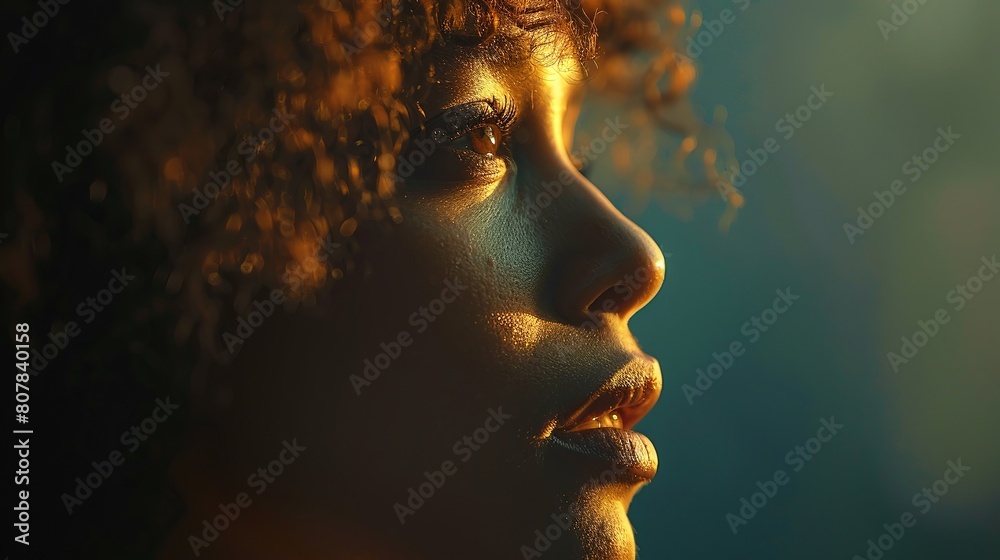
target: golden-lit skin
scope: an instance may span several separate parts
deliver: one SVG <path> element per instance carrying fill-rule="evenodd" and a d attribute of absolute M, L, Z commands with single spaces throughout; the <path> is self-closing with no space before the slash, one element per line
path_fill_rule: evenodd
<path fill-rule="evenodd" d="M 594 483 L 601 470 L 552 460 L 545 440 L 568 412 L 578 409 L 625 363 L 646 358 L 629 331 L 627 320 L 655 295 L 664 279 L 664 257 L 649 236 L 614 208 L 595 185 L 579 174 L 569 156 L 581 85 L 558 71 L 564 56 L 543 44 L 531 59 L 508 55 L 526 50 L 525 37 L 514 37 L 514 45 L 443 46 L 435 54 L 436 81 L 420 107 L 429 119 L 462 103 L 508 99 L 518 115 L 508 136 L 494 125 L 438 147 L 398 191 L 403 220 L 388 239 L 372 239 L 364 247 L 371 274 L 347 276 L 318 308 L 276 313 L 255 333 L 226 372 L 232 387 L 231 404 L 219 411 L 175 467 L 174 477 L 189 507 L 162 550 L 162 558 L 192 557 L 189 535 L 201 536 L 203 521 L 219 514 L 219 503 L 232 503 L 239 492 L 248 492 L 253 502 L 198 558 L 373 558 L 386 559 L 539 557 L 524 553 L 560 512 L 572 511 L 574 522 L 539 556 L 548 559 L 634 559 L 635 545 L 626 512 L 634 493 L 648 480 L 622 476 Z M 246 477 L 277 457 L 286 439 L 307 448 L 260 496 L 247 488 Z M 409 489 L 426 481 L 424 471 L 437 471 L 450 459 L 458 470 L 401 524 L 394 503 L 406 504 Z M 378 377 L 357 389 L 351 380 L 403 330 L 413 339 Z M 454 444 L 483 426 L 494 408 L 512 416 L 465 461 L 453 451 Z M 447 281 L 466 287 L 422 333 L 409 318 L 441 294 Z M 561 173 L 571 179 L 536 219 L 529 216 L 525 202 L 536 198 L 543 181 L 557 181 Z M 611 413 L 584 427 L 620 426 L 624 418 Z M 613 288 L 636 275 L 644 279 L 623 294 Z M 610 298 L 615 310 L 603 311 Z"/>

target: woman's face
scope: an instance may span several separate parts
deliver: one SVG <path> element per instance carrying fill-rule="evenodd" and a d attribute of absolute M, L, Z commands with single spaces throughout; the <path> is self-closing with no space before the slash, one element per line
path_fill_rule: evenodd
<path fill-rule="evenodd" d="M 649 236 L 615 209 L 594 185 L 578 172 L 570 155 L 579 87 L 558 72 L 567 62 L 552 46 L 540 47 L 526 60 L 527 37 L 501 37 L 486 46 L 449 46 L 436 51 L 435 82 L 420 105 L 429 119 L 424 138 L 396 169 L 408 181 L 400 190 L 403 221 L 385 241 L 372 241 L 364 248 L 371 274 L 350 276 L 336 284 L 333 299 L 320 313 L 277 313 L 243 349 L 234 367 L 234 401 L 225 446 L 251 469 L 264 464 L 292 437 L 306 449 L 269 493 L 276 507 L 335 526 L 327 550 L 344 550 L 351 538 L 359 550 L 376 542 L 403 557 L 454 558 L 633 558 L 634 543 L 626 512 L 633 494 L 656 473 L 657 455 L 649 441 L 629 429 L 654 405 L 662 385 L 658 363 L 642 352 L 628 328 L 628 319 L 656 294 L 664 277 L 664 257 Z M 604 133 L 606 140 L 629 131 L 612 116 Z"/>

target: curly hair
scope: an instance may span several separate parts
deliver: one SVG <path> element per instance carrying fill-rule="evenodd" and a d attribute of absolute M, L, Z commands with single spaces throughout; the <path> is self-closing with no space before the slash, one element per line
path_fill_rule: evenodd
<path fill-rule="evenodd" d="M 60 98 L 55 84 L 25 103 L 26 127 L 39 137 L 21 147 L 10 193 L 18 209 L 16 242 L 2 249 L 3 281 L 14 288 L 5 317 L 31 316 L 58 331 L 64 324 L 58 314 L 88 288 L 69 288 L 62 280 L 84 261 L 131 264 L 152 288 L 125 294 L 112 328 L 96 343 L 62 356 L 66 396 L 79 394 L 81 412 L 109 406 L 114 418 L 134 419 L 144 405 L 158 395 L 198 394 L 205 371 L 225 359 L 217 331 L 228 315 L 243 311 L 262 287 L 281 288 L 291 301 L 310 306 L 340 279 L 366 269 L 360 234 L 392 235 L 393 225 L 405 219 L 396 201 L 396 163 L 408 145 L 410 131 L 426 120 L 419 104 L 435 74 L 432 49 L 441 44 L 481 45 L 510 34 L 527 36 L 532 46 L 523 56 L 545 65 L 564 61 L 539 59 L 547 44 L 575 54 L 573 72 L 598 91 L 637 107 L 636 119 L 653 125 L 642 141 L 651 144 L 658 126 L 673 138 L 665 193 L 677 200 L 704 200 L 725 180 L 715 169 L 728 148 L 718 125 L 699 120 L 686 95 L 695 78 L 695 65 L 673 49 L 693 27 L 680 0 L 606 2 L 599 0 L 304 0 L 296 2 L 141 4 L 121 8 L 118 25 L 149 32 L 131 35 L 116 47 L 138 66 L 153 64 L 170 78 L 127 116 L 71 181 L 89 183 L 81 188 L 87 209 L 25 186 L 51 182 L 52 136 L 59 137 Z M 165 429 L 167 436 L 137 451 L 128 481 L 109 493 L 117 503 L 99 523 L 118 530 L 78 536 L 88 552 L 132 558 L 150 554 L 183 506 L 166 480 L 168 464 L 195 418 L 186 410 Z M 65 68 L 82 84 L 107 84 L 79 102 L 72 122 L 95 122 L 110 114 L 104 101 L 129 90 L 140 78 L 124 65 Z M 654 148 L 638 163 L 623 140 L 615 165 L 633 168 L 636 187 L 650 189 Z M 103 438 L 74 438 L 79 458 L 88 458 Z M 743 199 L 729 186 L 725 224 Z M 701 177 L 691 178 L 688 160 L 698 162 Z M 107 233 L 94 233 L 94 222 L 105 224 Z"/>

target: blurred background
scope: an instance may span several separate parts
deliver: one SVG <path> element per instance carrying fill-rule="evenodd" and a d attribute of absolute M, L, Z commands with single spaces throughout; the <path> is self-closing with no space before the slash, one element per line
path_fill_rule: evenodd
<path fill-rule="evenodd" d="M 595 161 L 593 179 L 669 253 L 667 279 L 660 293 L 630 324 L 646 350 L 661 360 L 666 384 L 659 404 L 641 425 L 660 452 L 660 475 L 638 495 L 631 511 L 642 558 L 866 558 L 870 544 L 909 511 L 917 522 L 885 552 L 871 550 L 871 558 L 1000 558 L 1000 277 L 989 282 L 959 311 L 954 289 L 976 275 L 986 259 L 1000 252 L 1000 185 L 992 169 L 1000 119 L 1000 50 L 994 38 L 1000 5 L 982 0 L 873 1 L 705 0 L 697 3 L 704 33 L 689 52 L 701 72 L 692 101 L 706 114 L 723 105 L 740 162 L 771 137 L 780 147 L 741 187 L 746 203 L 727 233 L 720 233 L 721 197 L 683 218 L 621 187 L 607 158 Z M 894 370 L 887 357 L 942 307 L 951 318 L 913 359 Z M 742 326 L 771 306 L 780 287 L 801 298 L 753 343 Z M 698 375 L 736 340 L 747 349 L 702 395 L 685 396 L 684 384 L 695 388 Z M 868 208 L 898 178 L 907 188 L 861 235 L 847 236 L 844 223 L 857 227 L 860 207 Z M 791 479 L 744 524 L 727 521 L 781 468 Z M 845 426 L 806 463 L 785 456 L 807 442 L 830 416 Z M 970 470 L 934 503 L 913 496 L 931 487 L 959 457 Z M 833 92 L 789 137 L 780 120 L 809 101 L 812 86 Z M 940 127 L 961 136 L 925 170 L 905 163 L 934 145 Z M 598 129 L 602 109 L 579 129 Z"/>

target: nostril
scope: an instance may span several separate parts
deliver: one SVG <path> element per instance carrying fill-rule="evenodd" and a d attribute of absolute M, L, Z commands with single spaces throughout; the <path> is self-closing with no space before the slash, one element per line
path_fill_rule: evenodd
<path fill-rule="evenodd" d="M 563 194 L 560 219 L 570 224 L 558 238 L 561 244 L 551 265 L 554 273 L 550 285 L 554 309 L 567 324 L 577 324 L 582 320 L 585 327 L 603 325 L 621 327 L 657 293 L 665 276 L 665 261 L 662 253 L 652 238 L 619 212 L 591 184 L 582 184 L 579 192 L 572 190 L 572 205 Z"/>
<path fill-rule="evenodd" d="M 620 313 L 622 304 L 621 295 L 615 293 L 614 287 L 607 289 L 585 308 L 584 315 L 586 318 L 583 324 L 584 328 L 591 330 L 601 330 L 610 323 L 607 323 L 612 317 Z"/>
<path fill-rule="evenodd" d="M 626 319 L 644 305 L 652 295 L 657 291 L 662 280 L 663 272 L 663 265 L 658 263 L 638 267 L 631 272 L 619 278 L 610 286 L 598 295 L 587 307 L 587 315 L 592 315 L 602 313 L 618 315 Z"/>
<path fill-rule="evenodd" d="M 623 299 L 623 295 L 617 292 L 617 290 L 626 290 L 625 284 L 619 283 L 607 289 L 598 296 L 587 308 L 588 314 L 595 314 L 602 313 L 617 314 L 620 310 Z"/>

